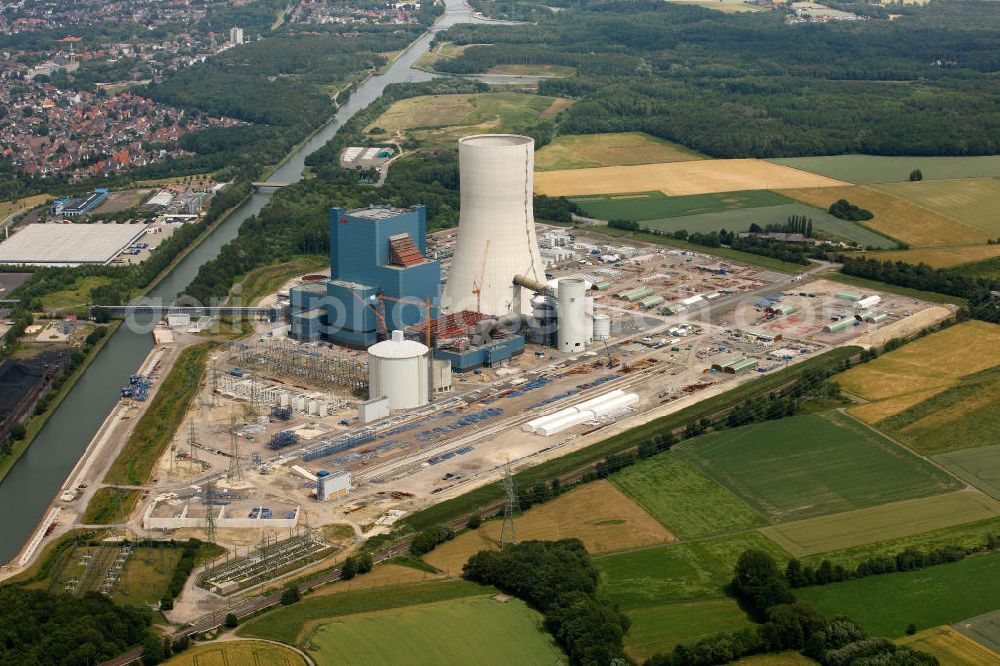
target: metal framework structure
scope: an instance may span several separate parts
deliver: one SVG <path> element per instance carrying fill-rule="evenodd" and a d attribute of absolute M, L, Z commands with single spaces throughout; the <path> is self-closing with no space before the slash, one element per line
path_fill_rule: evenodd
<path fill-rule="evenodd" d="M 239 481 L 243 480 L 243 472 L 239 455 L 239 449 L 237 431 L 237 421 L 235 413 L 230 415 L 230 446 L 229 457 L 230 455 L 229 468 L 227 474 L 227 479 L 232 481 L 234 480 Z"/>
<path fill-rule="evenodd" d="M 283 377 L 301 380 L 310 385 L 330 389 L 343 389 L 358 393 L 366 391 L 368 387 L 368 374 L 367 363 L 355 358 L 344 357 L 331 350 L 295 344 L 285 340 L 272 340 L 249 345 L 242 345 L 236 355 L 237 363 L 245 367 L 257 367 Z"/>
<path fill-rule="evenodd" d="M 215 543 L 216 537 L 216 529 L 213 500 L 214 486 L 214 482 L 210 479 L 207 483 L 203 503 L 206 513 L 205 525 L 206 539 L 209 543 Z"/>
<path fill-rule="evenodd" d="M 501 549 L 516 544 L 516 535 L 515 531 L 514 518 L 516 514 L 520 513 L 520 510 L 515 481 L 513 475 L 509 459 L 505 467 L 503 483 L 506 496 L 504 512 L 504 518 L 500 538 L 500 545 Z"/>

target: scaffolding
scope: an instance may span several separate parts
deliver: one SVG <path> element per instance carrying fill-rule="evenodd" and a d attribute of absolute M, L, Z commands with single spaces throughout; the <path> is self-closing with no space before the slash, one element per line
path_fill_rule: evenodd
<path fill-rule="evenodd" d="M 266 340 L 255 344 L 241 345 L 235 356 L 240 367 L 255 367 L 285 378 L 300 380 L 311 386 L 346 390 L 356 394 L 365 394 L 368 389 L 368 374 L 367 363 L 355 358 L 346 357 L 330 349 L 297 344 L 287 340 Z"/>

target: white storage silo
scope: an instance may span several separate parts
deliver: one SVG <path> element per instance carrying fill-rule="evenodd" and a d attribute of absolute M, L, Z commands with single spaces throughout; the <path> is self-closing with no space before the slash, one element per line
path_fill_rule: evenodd
<path fill-rule="evenodd" d="M 502 315 L 510 311 L 513 303 L 513 277 L 518 274 L 537 281 L 545 281 L 544 267 L 537 242 L 533 213 L 533 173 L 534 139 L 525 136 L 497 134 L 468 136 L 459 140 L 461 210 L 457 243 L 443 298 L 444 304 L 452 310 L 475 310 L 492 315 Z M 522 299 L 520 314 L 530 314 L 531 307 L 527 299 Z"/>
<path fill-rule="evenodd" d="M 557 347 L 560 352 L 569 353 L 583 351 L 587 342 L 591 335 L 591 329 L 586 312 L 586 286 L 584 280 L 577 278 L 564 278 L 559 281 L 557 300 L 558 304 L 558 316 Z"/>
<path fill-rule="evenodd" d="M 596 314 L 593 319 L 593 339 L 598 341 L 603 340 L 610 339 L 611 325 L 610 317 L 605 314 Z"/>
<path fill-rule="evenodd" d="M 369 394 L 373 396 L 384 396 L 388 398 L 390 409 L 410 409 L 429 404 L 429 374 L 430 352 L 428 347 L 418 342 L 404 339 L 403 331 L 392 331 L 392 338 L 368 347 L 369 386 Z"/>

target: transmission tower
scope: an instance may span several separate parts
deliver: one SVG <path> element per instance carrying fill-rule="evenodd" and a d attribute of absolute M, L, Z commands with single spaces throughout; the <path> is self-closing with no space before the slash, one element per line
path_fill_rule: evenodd
<path fill-rule="evenodd" d="M 229 469 L 227 475 L 227 480 L 243 480 L 243 472 L 240 462 L 238 446 L 237 423 L 236 415 L 231 413 L 230 422 L 230 458 Z"/>
<path fill-rule="evenodd" d="M 194 418 L 189 421 L 189 432 L 188 436 L 189 454 L 190 459 L 193 463 L 198 461 L 198 449 Z"/>
<path fill-rule="evenodd" d="M 503 484 L 506 496 L 504 512 L 504 519 L 501 531 L 500 540 L 500 545 L 501 549 L 516 543 L 516 538 L 514 520 L 515 515 L 521 512 L 517 495 L 516 487 L 509 458 L 505 466 Z"/>
<path fill-rule="evenodd" d="M 216 537 L 216 529 L 213 498 L 215 497 L 214 482 L 210 479 L 206 485 L 204 493 L 203 503 L 206 510 L 206 520 L 205 524 L 206 540 L 210 543 L 215 543 Z"/>

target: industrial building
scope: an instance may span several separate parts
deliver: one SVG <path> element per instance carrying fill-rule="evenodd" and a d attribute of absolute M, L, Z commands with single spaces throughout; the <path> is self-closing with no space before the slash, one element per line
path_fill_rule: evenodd
<path fill-rule="evenodd" d="M 342 152 L 340 158 L 340 167 L 346 169 L 371 169 L 380 167 L 390 161 L 394 155 L 394 149 L 385 146 L 377 147 L 361 147 L 355 146 L 345 148 Z"/>
<path fill-rule="evenodd" d="M 348 211 L 340 207 L 330 210 L 330 252 L 331 278 L 290 289 L 291 338 L 306 341 L 324 340 L 354 348 L 366 348 L 386 337 L 388 329 L 402 329 L 425 318 L 431 305 L 437 305 L 440 297 L 440 263 L 426 256 L 426 209 L 422 206 L 400 208 L 375 206 Z"/>
<path fill-rule="evenodd" d="M 86 264 L 107 265 L 147 232 L 146 225 L 116 224 L 27 224 L 0 245 L 0 264 L 58 267 L 71 267 Z"/>
<path fill-rule="evenodd" d="M 545 272 L 536 236 L 533 212 L 533 174 L 534 140 L 529 137 L 516 135 L 475 135 L 459 139 L 460 179 L 461 183 L 459 228 L 454 257 L 443 301 L 453 311 L 466 309 L 490 315 L 503 315 L 511 312 L 514 302 L 512 277 L 519 274 L 535 281 L 545 281 Z M 531 304 L 524 299 L 517 314 L 531 314 Z"/>
<path fill-rule="evenodd" d="M 333 473 L 322 471 L 317 474 L 317 500 L 323 502 L 339 498 L 350 492 L 351 486 L 351 472 L 346 470 L 343 470 Z"/>
<path fill-rule="evenodd" d="M 106 200 L 108 196 L 108 190 L 104 188 L 98 188 L 89 194 L 79 197 L 55 200 L 51 207 L 51 214 L 54 216 L 61 216 L 70 217 L 82 215 L 94 209 Z"/>

